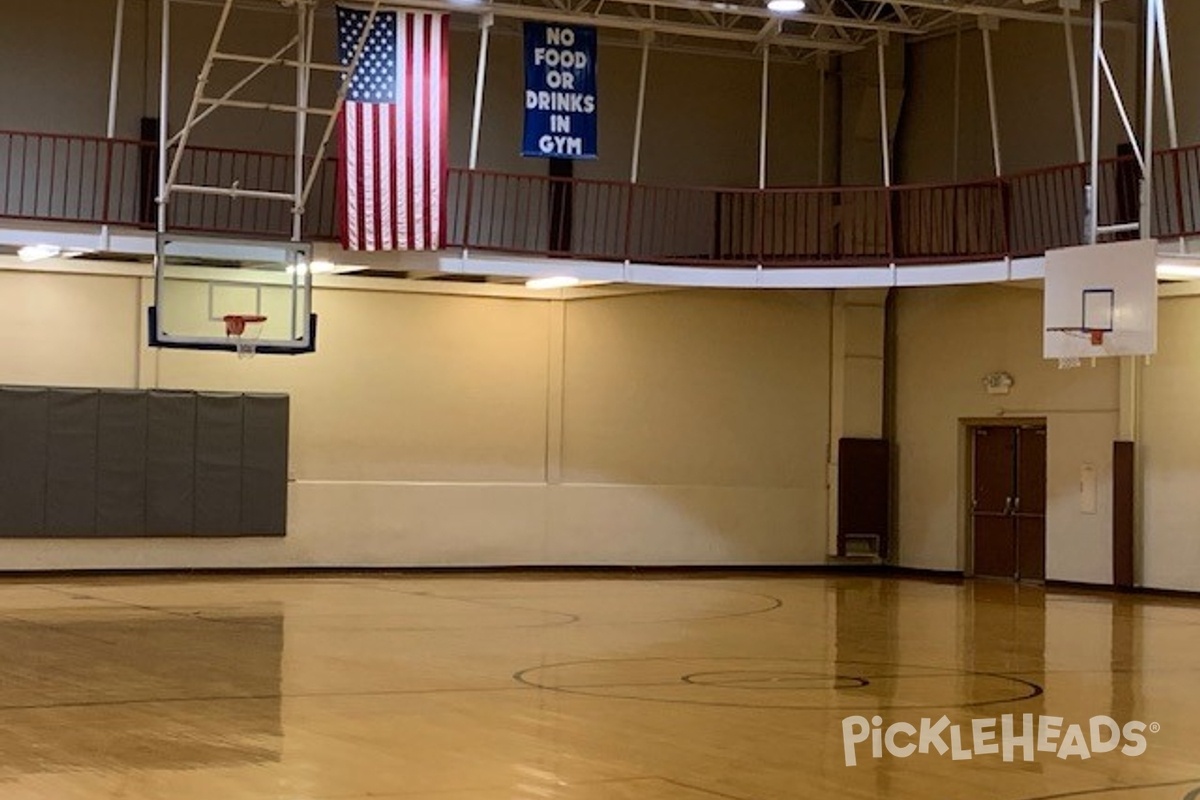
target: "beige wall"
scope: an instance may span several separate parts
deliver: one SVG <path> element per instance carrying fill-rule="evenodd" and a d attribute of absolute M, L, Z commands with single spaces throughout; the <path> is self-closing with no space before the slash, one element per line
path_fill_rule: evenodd
<path fill-rule="evenodd" d="M 1200 591 L 1200 537 L 1196 536 L 1200 509 L 1200 428 L 1195 422 L 1194 412 L 1200 392 L 1197 345 L 1200 341 L 1200 296 L 1163 299 L 1159 305 L 1159 353 L 1142 369 L 1139 414 L 1142 440 L 1138 451 L 1142 470 L 1143 543 L 1140 549 L 1140 578 L 1147 586 Z"/>
<path fill-rule="evenodd" d="M 964 420 L 1021 417 L 1046 418 L 1048 428 L 1047 575 L 1050 579 L 1100 583 L 1111 581 L 1111 444 L 1117 433 L 1118 370 L 1114 362 L 1067 372 L 1042 359 L 1042 292 L 1008 285 L 901 290 L 897 303 L 897 441 L 899 465 L 899 560 L 903 566 L 947 570 L 967 569 L 965 512 L 968 492 Z M 1100 508 L 1096 515 L 1081 513 L 1078 498 L 1080 467 L 1090 463 L 1099 472 Z M 986 374 L 1002 370 L 1013 374 L 1016 384 L 1009 396 L 988 396 L 981 381 Z"/>
<path fill-rule="evenodd" d="M 756 59 L 702 55 L 655 47 L 651 52 L 643 146 L 642 179 L 650 183 L 751 186 L 756 183 L 760 66 Z M 48 0 L 28 6 L 0 32 L 0 95 L 8 100 L 0 110 L 0 128 L 100 134 L 104 131 L 114 2 L 110 0 Z M 1075 160 L 1076 155 L 1063 37 L 1060 26 L 1004 21 L 994 36 L 1002 156 L 1007 173 Z M 953 176 L 954 36 L 944 35 L 911 44 L 895 37 L 888 48 L 889 98 L 897 131 L 895 173 L 900 182 L 949 181 Z M 827 103 L 826 176 L 849 185 L 880 183 L 876 62 L 873 48 L 833 60 Z M 818 74 L 814 65 L 779 61 L 772 66 L 769 132 L 769 184 L 780 186 L 816 183 Z M 514 22 L 501 20 L 494 29 L 488 74 L 480 165 L 489 169 L 542 174 L 544 162 L 520 157 L 522 72 L 520 31 Z M 604 31 L 599 60 L 601 158 L 577 166 L 581 177 L 624 179 L 629 173 L 640 52 L 629 38 Z M 159 4 L 156 0 L 127 0 L 118 133 L 136 137 L 140 116 L 157 116 Z M 980 32 L 968 18 L 963 39 L 959 177 L 966 179 L 991 175 L 992 161 Z M 175 128 L 184 117 L 217 14 L 217 6 L 179 2 L 173 8 L 171 117 Z M 456 20 L 451 59 L 451 154 L 454 165 L 467 161 L 478 35 L 472 16 Z M 292 123 L 289 115 L 252 111 L 221 111 L 197 131 L 196 142 L 231 147 L 289 149 Z M 1183 142 L 1193 142 L 1200 127 L 1200 108 L 1190 101 L 1200 15 L 1192 3 L 1171 3 L 1169 11 Z M 293 14 L 264 3 L 262 11 L 238 11 L 228 33 L 228 49 L 266 53 L 292 35 Z M 1137 107 L 1138 34 L 1129 26 L 1108 29 L 1108 54 L 1128 101 Z M 271 72 L 253 84 L 248 96 L 290 103 L 294 96 L 289 72 Z M 1090 36 L 1087 28 L 1076 28 L 1075 39 L 1085 106 L 1090 72 Z M 1106 95 L 1103 150 L 1108 155 L 1124 137 L 1116 112 Z M 329 59 L 332 52 L 331 16 L 319 18 L 317 57 Z M 227 86 L 245 69 L 225 64 L 213 73 L 212 88 Z M 1111 0 L 1113 20 L 1136 18 L 1130 0 Z M 332 80 L 314 79 L 314 100 L 321 104 L 333 95 Z"/>
<path fill-rule="evenodd" d="M 1077 161 L 1077 153 L 1064 32 L 1058 25 L 1004 21 L 992 35 L 1002 165 L 1006 174 Z M 946 35 L 908 46 L 910 79 L 898 145 L 898 179 L 904 183 L 949 182 L 955 179 L 954 159 L 955 35 Z M 958 180 L 990 178 L 994 171 L 982 34 L 971 20 L 967 20 L 962 35 Z M 1108 28 L 1106 52 L 1131 112 L 1137 105 L 1137 34 L 1128 28 Z M 1074 28 L 1074 35 L 1086 140 L 1090 110 L 1091 40 L 1089 28 Z M 1105 89 L 1102 123 L 1102 157 L 1114 156 L 1117 144 L 1126 140 L 1116 109 Z"/>
<path fill-rule="evenodd" d="M 142 348 L 139 296 L 150 296 L 147 278 L 0 270 L 0 337 L 14 345 L 0 350 L 0 383 L 288 392 L 292 397 L 290 531 L 284 540 L 107 542 L 0 542 L 0 563 L 10 568 L 152 566 L 821 563 L 824 559 L 829 303 L 826 293 L 675 291 L 551 301 L 520 289 L 438 288 L 398 291 L 396 281 L 358 283 L 360 289 L 320 289 L 314 302 L 322 323 L 316 355 L 239 360 L 232 355 Z"/>
<path fill-rule="evenodd" d="M 751 186 L 757 184 L 760 63 L 754 58 L 705 56 L 653 48 L 650 59 L 642 159 L 642 180 L 648 183 Z M 106 120 L 115 0 L 50 0 L 29 6 L 0 32 L 0 95 L 8 100 L 0 110 L 0 128 L 103 135 Z M 493 30 L 489 56 L 479 167 L 521 173 L 545 174 L 545 160 L 520 157 L 523 89 L 522 41 L 518 23 L 501 19 Z M 811 184 L 817 180 L 817 70 L 811 65 L 780 62 L 772 66 L 770 108 L 770 182 L 777 185 Z M 598 66 L 600 159 L 577 164 L 577 176 L 602 179 L 629 178 L 640 56 L 636 43 L 609 31 L 602 31 Z M 158 116 L 160 3 L 155 0 L 127 0 L 117 134 L 137 138 L 141 116 Z M 171 118 L 173 131 L 185 120 L 198 74 L 218 18 L 218 4 L 175 3 L 172 7 Z M 196 129 L 194 144 L 289 151 L 292 143 L 293 120 L 290 114 L 244 110 L 220 110 Z M 450 155 L 454 166 L 467 163 L 479 35 L 472 15 L 456 19 L 452 36 Z M 258 11 L 240 5 L 231 18 L 223 50 L 267 55 L 286 42 L 295 31 L 294 14 L 264 3 Z M 244 90 L 243 98 L 284 103 L 295 102 L 291 71 L 271 69 Z M 318 19 L 315 57 L 320 60 L 333 60 L 332 14 L 323 12 Z M 211 76 L 208 94 L 217 94 L 247 72 L 245 65 L 219 64 Z M 313 105 L 327 105 L 335 92 L 333 78 L 318 74 L 313 80 Z M 309 147 L 315 147 L 323 120 L 316 117 Z M 831 145 L 826 166 L 830 175 L 836 151 Z M 831 111 L 830 132 L 837 128 Z"/>

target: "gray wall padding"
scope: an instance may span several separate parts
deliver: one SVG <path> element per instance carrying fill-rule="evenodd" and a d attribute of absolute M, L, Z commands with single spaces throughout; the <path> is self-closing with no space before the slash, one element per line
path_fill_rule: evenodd
<path fill-rule="evenodd" d="M 16 389 L 0 391 L 0 536 L 44 536 L 47 472 L 49 394 L 46 390 Z"/>
<path fill-rule="evenodd" d="M 110 537 L 145 534 L 147 528 L 147 450 L 149 421 L 148 416 L 148 392 L 103 391 L 99 393 L 96 517 L 96 535 Z"/>
<path fill-rule="evenodd" d="M 207 536 L 233 535 L 241 531 L 243 442 L 243 400 L 238 397 L 206 395 L 202 394 L 197 397 L 195 501 L 195 532 Z"/>
<path fill-rule="evenodd" d="M 196 420 L 196 395 L 189 393 L 151 392 L 149 398 L 146 499 L 147 515 L 146 531 L 165 536 L 185 536 L 194 533 L 195 502 Z"/>
<path fill-rule="evenodd" d="M 241 475 L 242 487 L 242 505 L 241 514 L 242 530 L 247 534 L 269 535 L 274 531 L 285 530 L 287 505 L 289 400 L 287 396 L 246 396 L 243 406 L 243 458 Z"/>
<path fill-rule="evenodd" d="M 183 392 L 0 387 L 0 537 L 141 537 L 192 536 L 215 537 L 284 535 L 286 528 L 289 398 L 281 395 L 244 395 Z"/>
<path fill-rule="evenodd" d="M 49 399 L 45 517 L 45 535 L 50 536 L 77 537 L 95 536 L 96 528 L 97 445 L 98 423 L 98 392 L 57 390 L 48 392 Z"/>

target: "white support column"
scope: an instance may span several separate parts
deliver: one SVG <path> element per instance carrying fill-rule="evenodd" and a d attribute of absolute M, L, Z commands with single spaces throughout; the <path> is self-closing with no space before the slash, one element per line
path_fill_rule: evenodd
<path fill-rule="evenodd" d="M 296 113 L 293 176 L 292 240 L 298 242 L 302 239 L 303 231 L 305 164 L 310 79 L 313 44 L 313 29 L 315 21 L 315 4 L 310 5 L 300 2 L 296 6 L 297 20 L 297 59 L 299 63 L 296 67 L 296 104 L 299 109 Z M 292 314 L 294 328 L 296 315 Z"/>
<path fill-rule="evenodd" d="M 758 186 L 760 190 L 766 188 L 767 172 L 767 143 L 769 84 L 770 42 L 764 42 L 762 48 L 762 59 L 760 101 L 759 150 L 759 163 Z"/>
<path fill-rule="evenodd" d="M 1003 172 L 1001 152 L 994 67 L 991 42 L 991 34 L 993 30 L 998 29 L 999 20 L 993 17 L 983 16 L 978 19 L 982 34 L 988 102 L 990 130 L 993 155 L 994 173 L 996 177 L 1001 177 Z"/>
<path fill-rule="evenodd" d="M 494 23 L 494 16 L 490 14 L 484 14 L 479 21 L 481 31 L 477 63 L 477 70 L 473 106 L 472 123 L 468 167 L 471 171 L 477 168 L 478 156 L 488 57 L 491 27 Z"/>
<path fill-rule="evenodd" d="M 1072 107 L 1077 157 L 1079 163 L 1085 162 L 1087 158 L 1082 115 L 1082 106 L 1073 27 L 1070 7 L 1065 0 L 1063 4 L 1064 38 L 1065 38 L 1072 103 Z"/>
<path fill-rule="evenodd" d="M 162 11 L 160 39 L 160 68 L 158 160 L 157 233 L 166 233 L 168 195 L 166 191 L 167 180 L 168 130 L 169 112 L 170 18 L 171 0 L 162 0 Z"/>
<path fill-rule="evenodd" d="M 117 0 L 116 7 L 112 55 L 106 136 L 110 139 L 115 137 L 116 130 L 122 49 L 124 18 L 125 0 Z"/>
<path fill-rule="evenodd" d="M 887 42 L 887 36 L 885 32 L 880 32 L 877 37 L 877 50 L 880 116 L 880 139 L 883 181 L 885 187 L 892 187 L 892 170 L 887 95 L 887 79 L 885 49 Z"/>
<path fill-rule="evenodd" d="M 1155 10 L 1156 0 L 1149 0 L 1146 10 L 1144 80 L 1144 123 L 1142 151 L 1143 172 L 1141 185 L 1139 223 L 1141 238 L 1146 239 L 1152 237 L 1153 205 L 1153 152 L 1155 92 L 1156 88 L 1155 75 L 1157 32 L 1157 14 Z"/>
<path fill-rule="evenodd" d="M 1088 244 L 1095 244 L 1098 239 L 1099 207 L 1098 180 L 1099 176 L 1100 120 L 1100 100 L 1101 60 L 1103 41 L 1103 15 L 1101 2 L 1094 2 L 1093 11 L 1092 80 L 1091 93 L 1091 146 L 1089 176 L 1086 200 L 1086 239 Z"/>
<path fill-rule="evenodd" d="M 643 31 L 641 35 L 641 56 L 633 141 L 631 160 L 630 183 L 637 183 L 639 178 L 641 147 L 648 69 L 649 48 L 654 35 L 651 31 Z"/>
<path fill-rule="evenodd" d="M 124 21 L 125 0 L 117 0 L 116 4 L 113 41 L 106 129 L 106 138 L 110 140 L 115 139 L 117 120 Z M 105 224 L 101 228 L 101 250 L 108 250 L 110 241 L 109 225 Z M 106 176 L 110 176 L 112 167 L 112 146 L 111 141 L 107 144 Z M 106 207 L 108 198 L 104 197 Z"/>
<path fill-rule="evenodd" d="M 1163 81 L 1163 87 L 1169 136 L 1169 145 L 1173 150 L 1180 147 L 1174 91 L 1173 73 L 1170 56 L 1168 36 L 1165 14 L 1165 0 L 1152 0 L 1157 26 L 1159 55 Z"/>

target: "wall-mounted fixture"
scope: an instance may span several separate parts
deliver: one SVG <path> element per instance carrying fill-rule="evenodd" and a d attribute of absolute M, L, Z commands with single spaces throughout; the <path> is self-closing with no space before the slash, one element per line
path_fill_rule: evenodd
<path fill-rule="evenodd" d="M 983 379 L 983 384 L 986 390 L 989 395 L 1008 395 L 1016 381 L 1010 373 L 999 371 L 987 375 Z"/>

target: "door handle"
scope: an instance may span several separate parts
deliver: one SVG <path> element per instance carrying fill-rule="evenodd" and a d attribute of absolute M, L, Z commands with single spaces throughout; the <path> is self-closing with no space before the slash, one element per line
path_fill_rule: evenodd
<path fill-rule="evenodd" d="M 1013 498 L 1010 496 L 1005 498 L 1005 504 L 1003 512 L 1003 515 L 1008 516 L 1012 514 Z"/>
<path fill-rule="evenodd" d="M 1019 496 L 1014 498 L 1014 513 L 1019 514 L 1020 510 L 1021 501 Z"/>

